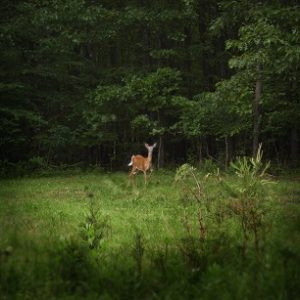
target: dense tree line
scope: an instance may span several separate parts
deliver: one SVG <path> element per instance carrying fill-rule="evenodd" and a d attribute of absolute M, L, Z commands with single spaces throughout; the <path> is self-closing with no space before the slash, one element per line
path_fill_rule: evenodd
<path fill-rule="evenodd" d="M 0 159 L 3 167 L 22 161 L 37 161 L 43 164 L 73 164 L 79 162 L 86 164 L 99 164 L 105 167 L 119 168 L 127 164 L 132 153 L 143 152 L 143 142 L 159 141 L 157 160 L 158 167 L 188 161 L 201 164 L 207 157 L 225 165 L 236 155 L 254 154 L 262 141 L 266 156 L 280 164 L 288 164 L 296 166 L 299 161 L 300 97 L 300 8 L 296 0 L 270 0 L 266 1 L 244 0 L 150 0 L 42 0 L 14 1 L 4 0 L 1 5 L 1 46 L 0 122 L 1 150 Z"/>

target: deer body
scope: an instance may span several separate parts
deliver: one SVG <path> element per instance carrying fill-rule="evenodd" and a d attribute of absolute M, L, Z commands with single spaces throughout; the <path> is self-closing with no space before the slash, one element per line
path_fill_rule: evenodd
<path fill-rule="evenodd" d="M 132 178 L 138 171 L 142 171 L 144 173 L 145 185 L 147 182 L 147 172 L 150 168 L 150 172 L 152 172 L 152 163 L 151 165 L 152 160 L 152 156 L 153 150 L 156 146 L 156 142 L 154 145 L 150 146 L 147 144 L 145 144 L 146 149 L 147 147 L 148 152 L 148 156 L 146 157 L 144 157 L 140 155 L 132 155 L 131 160 L 131 161 L 128 165 L 128 166 L 132 166 L 132 168 L 129 174 L 129 177 Z"/>

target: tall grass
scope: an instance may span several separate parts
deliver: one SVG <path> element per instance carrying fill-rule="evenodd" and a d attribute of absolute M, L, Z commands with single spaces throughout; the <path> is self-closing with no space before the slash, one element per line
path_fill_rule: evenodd
<path fill-rule="evenodd" d="M 296 299 L 299 294 L 300 271 L 299 204 L 300 188 L 298 182 L 284 179 L 264 186 L 264 190 L 254 196 L 268 204 L 263 207 L 263 222 L 259 223 L 259 256 L 252 227 L 248 228 L 247 245 L 245 246 L 242 215 L 232 208 L 245 199 L 236 191 L 244 188 L 242 179 L 233 174 L 206 175 L 192 168 L 202 193 L 198 202 L 190 191 L 198 190 L 195 182 L 184 177 L 185 183 L 174 180 L 175 172 L 154 172 L 148 187 L 144 186 L 142 177 L 137 177 L 137 188 L 132 188 L 128 183 L 127 173 L 78 174 L 38 178 L 28 178 L 0 181 L 0 299 L 186 299 Z M 205 229 L 205 235 L 201 236 L 201 221 Z M 201 209 L 202 219 L 199 223 L 199 210 Z M 191 190 L 184 188 L 186 183 Z"/>

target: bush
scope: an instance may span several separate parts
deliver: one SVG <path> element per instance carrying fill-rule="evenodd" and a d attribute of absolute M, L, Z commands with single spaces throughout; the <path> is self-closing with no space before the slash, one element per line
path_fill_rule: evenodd
<path fill-rule="evenodd" d="M 29 159 L 26 165 L 27 172 L 28 171 L 30 172 L 42 170 L 47 168 L 47 164 L 48 165 L 46 161 L 43 157 L 37 156 Z"/>
<path fill-rule="evenodd" d="M 211 159 L 205 159 L 202 166 L 201 167 L 201 171 L 203 171 L 205 173 L 212 173 L 214 172 L 219 168 L 217 164 Z"/>

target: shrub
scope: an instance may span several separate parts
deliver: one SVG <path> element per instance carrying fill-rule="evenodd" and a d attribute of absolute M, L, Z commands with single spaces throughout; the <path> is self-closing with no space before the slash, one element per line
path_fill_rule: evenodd
<path fill-rule="evenodd" d="M 235 184 L 229 184 L 223 181 L 223 185 L 232 198 L 232 200 L 229 206 L 232 211 L 239 219 L 243 235 L 243 252 L 246 253 L 248 245 L 248 241 L 253 233 L 255 248 L 257 253 L 259 252 L 261 240 L 261 232 L 264 227 L 264 216 L 266 213 L 265 192 L 262 187 L 269 181 L 264 178 L 265 173 L 270 164 L 268 163 L 264 164 L 262 161 L 262 157 L 263 153 L 260 144 L 256 157 L 252 158 L 244 157 L 242 158 L 238 158 L 236 162 L 230 164 L 239 179 Z"/>

